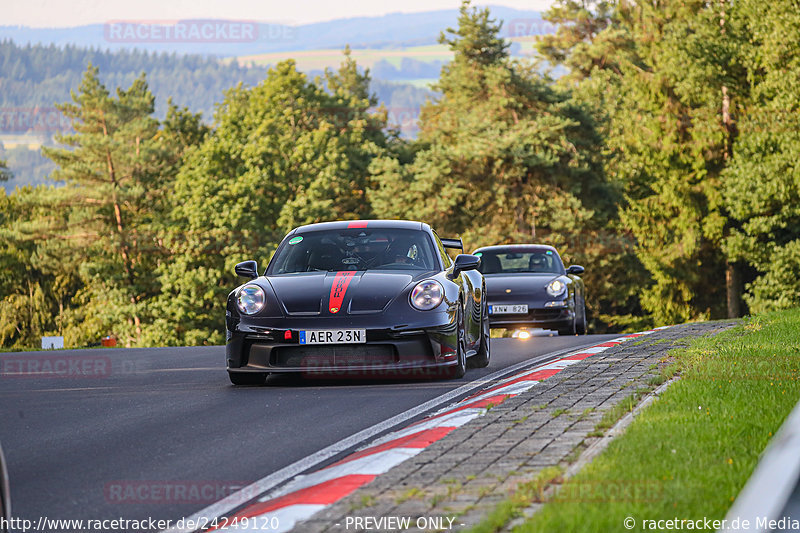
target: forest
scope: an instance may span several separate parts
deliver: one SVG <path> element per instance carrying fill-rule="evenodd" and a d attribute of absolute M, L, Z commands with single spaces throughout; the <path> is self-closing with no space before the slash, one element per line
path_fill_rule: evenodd
<path fill-rule="evenodd" d="M 78 88 L 88 62 L 99 69 L 99 77 L 107 87 L 127 87 L 143 72 L 147 73 L 148 87 L 156 98 L 155 115 L 164 118 L 170 99 L 177 105 L 202 113 L 204 117 L 212 117 L 217 103 L 222 101 L 225 91 L 240 84 L 251 87 L 261 82 L 267 73 L 264 68 L 241 66 L 238 62 L 193 54 L 181 55 L 175 53 L 151 52 L 135 49 L 112 51 L 68 45 L 61 47 L 55 45 L 29 44 L 23 46 L 9 40 L 0 41 L 0 80 L 3 89 L 0 93 L 0 109 L 44 107 L 49 108 L 70 98 L 70 91 Z M 381 101 L 390 106 L 419 106 L 431 92 L 408 85 L 373 80 L 371 87 Z M 312 77 L 322 72 L 309 72 Z"/>
<path fill-rule="evenodd" d="M 6 135 L 13 142 L 21 140 L 34 144 L 34 148 L 27 146 L 0 146 L 0 155 L 14 171 L 14 177 L 7 188 L 12 191 L 17 185 L 54 183 L 49 178 L 53 167 L 52 162 L 41 155 L 38 145 L 53 146 L 55 134 L 70 128 L 69 120 L 59 114 L 54 105 L 71 99 L 70 93 L 78 88 L 88 63 L 98 68 L 98 77 L 107 88 L 128 87 L 145 71 L 147 84 L 155 99 L 155 116 L 163 119 L 171 102 L 199 113 L 205 122 L 211 123 L 216 105 L 222 101 L 227 90 L 240 85 L 254 87 L 266 77 L 266 68 L 241 66 L 234 60 L 196 55 L 144 51 L 136 49 L 106 50 L 68 45 L 63 47 L 38 44 L 19 45 L 9 40 L 0 41 L 0 126 L 0 142 Z M 384 65 L 377 74 L 384 79 L 372 79 L 370 87 L 379 101 L 397 112 L 391 113 L 390 120 L 400 125 L 405 136 L 414 135 L 414 126 L 409 117 L 415 118 L 421 105 L 432 96 L 431 91 L 405 83 L 385 82 L 387 70 Z M 321 71 L 306 72 L 311 78 L 321 75 Z M 414 69 L 406 69 L 402 75 L 414 75 Z"/>
<path fill-rule="evenodd" d="M 637 2 L 558 0 L 544 17 L 559 29 L 537 41 L 541 64 L 511 58 L 499 23 L 489 11 L 463 3 L 457 27 L 444 29 L 439 40 L 455 53 L 433 88 L 439 95 L 422 107 L 416 139 L 405 138 L 387 124 L 388 112 L 371 92 L 370 75 L 345 52 L 339 69 L 311 79 L 287 60 L 272 68 L 259 81 L 226 90 L 209 123 L 188 108 L 167 101 L 163 116 L 156 113 L 164 98 L 153 93 L 147 75 L 117 82 L 102 75 L 115 66 L 93 62 L 59 109 L 73 126 L 42 152 L 55 166 L 51 177 L 65 186 L 24 187 L 0 198 L 0 345 L 5 349 L 35 348 L 41 335 L 63 335 L 67 347 L 88 346 L 111 334 L 124 346 L 204 345 L 224 343 L 224 298 L 237 283 L 232 266 L 247 258 L 266 264 L 280 239 L 293 227 L 326 219 L 405 218 L 429 222 L 441 235 L 462 237 L 468 249 L 495 243 L 541 242 L 557 246 L 567 262 L 584 265 L 591 332 L 614 331 L 748 314 L 797 306 L 800 296 L 800 13 L 789 0 L 768 3 L 752 0 Z M 542 65 L 563 69 L 565 76 L 549 76 Z"/>
<path fill-rule="evenodd" d="M 161 117 L 165 115 L 170 97 L 177 105 L 185 106 L 209 116 L 213 113 L 215 102 L 219 101 L 224 91 L 240 83 L 254 86 L 264 78 L 264 70 L 241 67 L 235 62 L 222 62 L 214 58 L 192 55 L 182 55 L 131 50 L 111 51 L 67 45 L 63 47 L 37 44 L 18 45 L 11 40 L 0 41 L 0 70 L 3 81 L 3 89 L 0 93 L 0 105 L 3 109 L 15 107 L 53 106 L 70 98 L 70 91 L 78 88 L 88 62 L 97 67 L 104 84 L 109 87 L 127 87 L 145 70 L 148 75 L 148 85 L 156 98 L 155 113 Z"/>

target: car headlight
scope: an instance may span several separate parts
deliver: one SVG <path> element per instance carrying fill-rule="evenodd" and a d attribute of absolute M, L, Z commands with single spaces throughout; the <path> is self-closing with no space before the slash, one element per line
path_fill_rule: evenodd
<path fill-rule="evenodd" d="M 236 299 L 239 310 L 248 315 L 255 314 L 264 308 L 266 298 L 264 291 L 262 288 L 256 285 L 245 285 L 239 292 Z"/>
<path fill-rule="evenodd" d="M 430 310 L 436 307 L 442 302 L 443 296 L 443 288 L 440 283 L 432 280 L 426 280 L 417 284 L 412 291 L 410 297 L 412 306 L 420 310 Z"/>
<path fill-rule="evenodd" d="M 562 295 L 566 290 L 566 284 L 559 279 L 554 279 L 547 285 L 546 289 L 549 295 L 556 297 Z"/>

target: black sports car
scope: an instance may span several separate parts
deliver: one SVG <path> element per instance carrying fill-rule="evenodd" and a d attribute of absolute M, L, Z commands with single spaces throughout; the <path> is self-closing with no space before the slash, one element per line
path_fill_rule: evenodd
<path fill-rule="evenodd" d="M 226 316 L 226 353 L 228 374 L 233 384 L 262 384 L 269 373 L 285 372 L 410 377 L 416 374 L 456 378 L 464 375 L 468 357 L 472 366 L 487 366 L 490 355 L 489 319 L 483 277 L 477 270 L 480 258 L 462 253 L 452 261 L 445 248 L 461 247 L 460 240 L 443 240 L 424 222 L 373 220 L 312 224 L 292 230 L 279 245 L 263 276 L 258 275 L 256 261 L 246 261 L 235 266 L 236 274 L 252 279 L 228 294 Z"/>
<path fill-rule="evenodd" d="M 482 247 L 472 253 L 481 257 L 480 270 L 485 278 L 489 303 L 490 326 L 509 328 L 532 327 L 557 330 L 560 335 L 584 334 L 586 330 L 585 289 L 583 281 L 577 276 L 584 272 L 583 266 L 575 265 L 565 268 L 555 248 L 546 245 L 518 244 Z"/>

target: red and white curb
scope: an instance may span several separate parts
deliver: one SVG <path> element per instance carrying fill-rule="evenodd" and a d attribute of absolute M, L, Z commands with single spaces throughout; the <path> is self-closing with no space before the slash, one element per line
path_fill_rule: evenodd
<path fill-rule="evenodd" d="M 471 420 L 486 414 L 489 408 L 526 391 L 569 366 L 631 339 L 656 332 L 670 326 L 666 326 L 627 335 L 567 354 L 557 359 L 529 370 L 520 372 L 504 379 L 494 386 L 464 399 L 422 420 L 374 441 L 368 446 L 329 466 L 307 475 L 298 475 L 285 485 L 257 499 L 227 519 L 224 530 L 255 531 L 265 524 L 269 524 L 271 532 L 288 532 L 299 522 L 309 519 L 316 513 L 340 500 L 395 466 L 422 452 L 425 448 Z"/>

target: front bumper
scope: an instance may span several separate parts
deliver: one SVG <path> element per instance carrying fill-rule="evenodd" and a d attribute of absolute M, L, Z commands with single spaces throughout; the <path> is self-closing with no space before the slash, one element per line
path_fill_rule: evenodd
<path fill-rule="evenodd" d="M 531 327 L 555 330 L 571 326 L 574 321 L 575 317 L 574 311 L 570 308 L 535 308 L 529 307 L 528 313 L 522 314 L 509 314 L 489 315 L 490 327 L 495 328 L 514 328 Z"/>
<path fill-rule="evenodd" d="M 410 324 L 398 327 L 375 327 L 376 321 L 358 317 L 344 321 L 325 318 L 292 318 L 249 320 L 246 324 L 230 316 L 227 325 L 226 361 L 228 372 L 238 372 L 367 375 L 390 375 L 400 377 L 410 377 L 416 374 L 430 374 L 431 370 L 445 370 L 456 364 L 456 328 L 447 315 L 437 315 L 434 325 Z M 366 344 L 299 344 L 299 331 L 315 329 L 351 329 L 366 329 Z"/>

